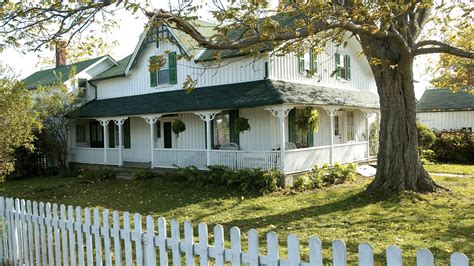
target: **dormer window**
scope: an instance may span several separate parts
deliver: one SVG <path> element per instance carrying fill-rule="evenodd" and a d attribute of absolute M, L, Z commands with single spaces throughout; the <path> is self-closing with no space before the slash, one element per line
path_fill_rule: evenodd
<path fill-rule="evenodd" d="M 298 57 L 298 66 L 299 72 L 303 74 L 308 74 L 306 73 L 311 72 L 316 73 L 317 69 L 317 54 L 312 50 L 308 50 L 310 51 L 306 51 L 303 55 Z"/>
<path fill-rule="evenodd" d="M 348 55 L 344 55 L 336 52 L 335 57 L 336 73 L 336 77 L 339 79 L 346 80 L 350 80 L 351 76 L 350 63 L 350 56 Z"/>
<path fill-rule="evenodd" d="M 170 84 L 177 84 L 177 63 L 176 52 L 169 53 L 167 59 L 165 56 L 165 62 L 163 66 L 157 71 L 150 71 L 150 86 L 153 87 Z M 150 59 L 150 62 L 156 61 L 156 56 L 152 56 Z"/>

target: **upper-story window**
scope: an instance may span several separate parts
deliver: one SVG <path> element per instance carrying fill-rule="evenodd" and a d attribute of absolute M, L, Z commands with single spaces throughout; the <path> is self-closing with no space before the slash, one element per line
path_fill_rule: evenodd
<path fill-rule="evenodd" d="M 308 50 L 310 51 L 306 51 L 303 55 L 298 57 L 298 68 L 300 73 L 305 74 L 309 72 L 311 72 L 315 73 L 317 70 L 317 54 L 312 50 Z"/>
<path fill-rule="evenodd" d="M 344 55 L 336 52 L 335 56 L 336 74 L 337 79 L 350 80 L 351 76 L 350 61 L 350 56 L 348 55 Z"/>
<path fill-rule="evenodd" d="M 176 52 L 172 52 L 167 55 L 163 57 L 165 61 L 158 71 L 150 71 L 150 86 L 155 87 L 160 85 L 173 84 L 177 84 L 177 63 Z M 157 56 L 150 57 L 150 62 L 157 62 Z"/>

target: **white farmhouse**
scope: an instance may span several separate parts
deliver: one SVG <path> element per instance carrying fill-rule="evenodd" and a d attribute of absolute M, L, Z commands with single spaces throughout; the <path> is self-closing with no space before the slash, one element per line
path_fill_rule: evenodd
<path fill-rule="evenodd" d="M 453 92 L 448 89 L 430 89 L 425 91 L 421 98 L 417 104 L 417 120 L 428 127 L 439 131 L 444 130 L 450 130 L 463 129 L 472 132 L 474 125 L 474 95 L 464 90 L 457 92 Z"/>
<path fill-rule="evenodd" d="M 280 169 L 286 173 L 294 173 L 309 170 L 314 166 L 326 163 L 362 161 L 368 159 L 368 117 L 379 109 L 379 102 L 375 82 L 368 63 L 364 56 L 357 56 L 362 47 L 355 41 L 351 39 L 346 47 L 329 45 L 324 53 L 313 55 L 309 50 L 302 58 L 292 54 L 281 56 L 273 55 L 271 48 L 265 49 L 257 59 L 235 51 L 216 51 L 199 49 L 193 41 L 183 33 L 165 26 L 147 29 L 142 35 L 133 53 L 121 60 L 115 65 L 88 80 L 88 95 L 95 95 L 94 99 L 70 114 L 72 125 L 70 135 L 70 161 L 75 163 L 116 165 L 121 166 L 128 163 L 139 163 L 154 168 L 164 168 L 192 166 L 203 168 L 207 165 L 225 165 L 234 169 L 249 168 Z M 319 110 L 319 129 L 316 133 L 303 134 L 295 124 L 306 107 Z M 166 60 L 166 65 L 156 72 L 149 72 L 149 61 L 161 54 Z M 235 121 L 241 118 L 247 119 L 251 130 L 237 133 Z M 183 90 L 183 84 L 188 76 L 197 81 L 196 89 L 190 93 Z M 173 124 L 177 121 L 183 121 L 186 130 L 178 134 L 173 132 Z M 201 21 L 198 26 L 205 32 L 211 33 L 212 26 Z M 214 60 L 218 52 L 225 59 L 217 65 Z M 316 75 L 308 78 L 307 71 L 315 71 Z"/>

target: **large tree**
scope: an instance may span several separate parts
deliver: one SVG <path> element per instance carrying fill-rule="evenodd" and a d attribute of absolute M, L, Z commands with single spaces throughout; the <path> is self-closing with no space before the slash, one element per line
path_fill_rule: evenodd
<path fill-rule="evenodd" d="M 173 1 L 174 5 L 167 9 L 152 9 L 148 3 L 143 5 L 127 1 L 110 1 L 62 4 L 58 1 L 52 4 L 48 1 L 14 4 L 8 2 L 1 4 L 4 18 L 0 25 L 0 34 L 7 36 L 7 44 L 18 44 L 20 38 L 33 49 L 39 49 L 53 39 L 66 36 L 71 37 L 93 24 L 96 18 L 123 6 L 132 13 L 141 11 L 155 24 L 163 23 L 187 33 L 203 48 L 219 50 L 234 49 L 246 54 L 257 55 L 271 47 L 275 53 L 288 53 L 309 45 L 321 52 L 328 41 L 344 45 L 348 36 L 359 41 L 372 70 L 377 85 L 381 107 L 381 124 L 377 174 L 369 189 L 397 192 L 404 190 L 427 192 L 435 191 L 438 187 L 423 167 L 418 156 L 413 75 L 413 63 L 416 56 L 437 53 L 444 53 L 473 60 L 474 54 L 468 47 L 455 47 L 452 40 L 445 40 L 442 35 L 453 27 L 460 31 L 472 22 L 472 5 L 467 1 L 454 4 L 447 1 L 419 0 L 377 1 L 343 0 L 326 1 L 322 0 L 293 0 L 281 1 L 277 8 L 272 9 L 266 0 L 235 1 L 213 0 L 212 14 L 217 23 L 214 35 L 210 37 L 200 32 L 193 22 L 197 11 L 210 6 L 183 0 Z M 422 34 L 427 25 L 431 29 L 430 34 Z M 216 59 L 220 59 L 220 53 L 216 53 Z M 464 36 L 460 34 L 454 38 Z M 459 14 L 454 16 L 449 13 Z"/>

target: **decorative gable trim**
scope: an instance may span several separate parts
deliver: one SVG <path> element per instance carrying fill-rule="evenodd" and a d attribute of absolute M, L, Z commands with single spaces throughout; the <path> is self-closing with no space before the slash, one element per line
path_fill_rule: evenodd
<path fill-rule="evenodd" d="M 129 72 L 135 64 L 138 57 L 138 56 L 148 43 L 146 40 L 151 29 L 148 25 L 147 27 L 142 34 L 139 41 L 125 70 L 125 71 L 124 75 L 128 75 Z M 157 35 L 158 37 L 158 33 L 162 33 L 167 32 L 171 35 L 173 43 L 178 46 L 180 53 L 189 56 L 189 54 L 184 47 L 180 42 L 173 30 L 171 29 L 167 26 L 163 25 L 161 30 L 157 31 Z"/>

